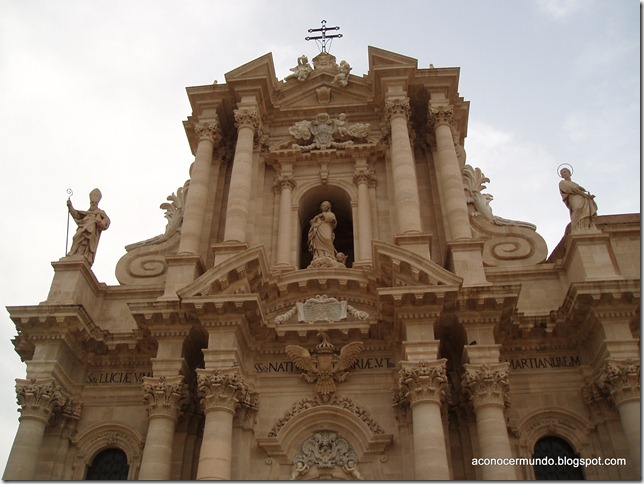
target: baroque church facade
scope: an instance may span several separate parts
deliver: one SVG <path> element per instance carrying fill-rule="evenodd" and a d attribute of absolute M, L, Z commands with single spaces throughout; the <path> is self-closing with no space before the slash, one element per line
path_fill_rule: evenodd
<path fill-rule="evenodd" d="M 70 255 L 52 263 L 55 271 L 48 298 L 40 304 L 7 308 L 17 328 L 14 346 L 28 373 L 15 384 L 21 420 L 3 479 L 262 480 L 313 479 L 373 480 L 586 478 L 640 479 L 640 363 L 639 358 L 640 214 L 597 216 L 586 193 L 562 169 L 561 193 L 571 212 L 571 225 L 551 255 L 534 225 L 493 215 L 482 169 L 468 165 L 463 144 L 467 135 L 469 103 L 458 92 L 459 68 L 419 68 L 415 59 L 370 46 L 368 74 L 360 77 L 324 50 L 310 62 L 304 55 L 284 80 L 278 80 L 270 53 L 225 74 L 225 83 L 187 88 L 192 112 L 183 124 L 194 156 L 189 178 L 161 206 L 169 220 L 164 234 L 129 245 L 115 269 L 119 285 L 100 284 L 90 269 L 100 233 L 110 225 L 106 214 L 99 209 L 100 191 L 93 192 L 89 211 L 69 209 L 79 226 Z"/>

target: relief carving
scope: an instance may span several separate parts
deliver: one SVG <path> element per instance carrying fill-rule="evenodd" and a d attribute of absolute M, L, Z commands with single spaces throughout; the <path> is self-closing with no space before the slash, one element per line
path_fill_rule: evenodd
<path fill-rule="evenodd" d="M 230 372 L 231 373 L 216 370 L 197 370 L 198 384 L 198 394 L 203 410 L 218 408 L 234 412 L 239 405 L 251 406 L 256 409 L 257 403 L 256 394 L 238 371 Z"/>
<path fill-rule="evenodd" d="M 17 379 L 16 384 L 17 403 L 21 407 L 19 411 L 22 417 L 29 417 L 36 418 L 48 421 L 51 416 L 53 411 L 64 406 L 67 399 L 57 384 L 51 379 L 38 380 L 34 379 L 27 380 Z"/>
<path fill-rule="evenodd" d="M 324 401 L 329 401 L 331 396 L 336 390 L 335 382 L 341 382 L 345 381 L 349 373 L 347 369 L 356 362 L 363 348 L 363 342 L 352 342 L 341 348 L 339 354 L 336 354 L 336 347 L 330 342 L 327 334 L 323 331 L 317 334 L 322 340 L 311 353 L 307 349 L 297 345 L 288 345 L 285 349 L 287 354 L 293 361 L 296 367 L 304 371 L 303 376 L 308 383 L 315 383 L 315 392 Z"/>
<path fill-rule="evenodd" d="M 183 382 L 183 376 L 168 378 L 163 376 L 158 378 L 150 377 L 145 377 L 143 385 L 144 400 L 147 405 L 148 417 L 161 415 L 169 417 L 173 419 L 177 419 L 181 411 L 187 404 L 189 400 L 189 396 L 188 385 Z"/>
<path fill-rule="evenodd" d="M 475 409 L 482 405 L 490 404 L 502 406 L 509 406 L 510 401 L 509 396 L 509 382 L 508 377 L 509 363 L 499 363 L 495 364 L 484 364 L 480 365 L 468 364 L 464 364 L 465 371 L 462 380 L 462 387 L 466 396 L 469 396 Z"/>
<path fill-rule="evenodd" d="M 429 401 L 440 404 L 446 399 L 448 388 L 448 381 L 446 371 L 446 359 L 432 361 L 421 361 L 416 364 L 409 362 L 402 362 L 403 366 L 399 372 L 398 379 L 398 385 L 399 391 L 394 398 L 394 404 L 399 405 L 405 403 L 413 404 L 418 402 Z"/>
<path fill-rule="evenodd" d="M 116 275 L 120 284 L 156 284 L 164 282 L 167 270 L 166 255 L 174 254 L 178 249 L 180 238 L 180 231 L 182 226 L 185 206 L 190 181 L 188 180 L 167 198 L 168 202 L 164 202 L 159 207 L 165 211 L 164 217 L 168 220 L 164 233 L 146 240 L 131 244 L 125 247 L 127 254 L 120 259 L 116 268 Z"/>
<path fill-rule="evenodd" d="M 344 148 L 353 144 L 354 140 L 363 140 L 368 136 L 370 129 L 370 125 L 361 123 L 347 125 L 346 116 L 343 112 L 336 118 L 332 118 L 326 113 L 319 113 L 313 121 L 306 120 L 298 122 L 289 129 L 289 133 L 296 139 L 306 142 L 311 141 L 309 144 L 292 144 L 292 149 L 299 149 L 303 151 L 319 150 L 335 148 Z"/>
<path fill-rule="evenodd" d="M 355 480 L 365 480 L 356 465 L 357 459 L 357 454 L 348 441 L 334 432 L 329 430 L 320 430 L 302 444 L 300 448 L 294 457 L 294 466 L 291 475 L 291 480 L 301 479 L 313 466 L 320 470 L 325 469 L 332 469 L 335 467 L 340 467 Z"/>

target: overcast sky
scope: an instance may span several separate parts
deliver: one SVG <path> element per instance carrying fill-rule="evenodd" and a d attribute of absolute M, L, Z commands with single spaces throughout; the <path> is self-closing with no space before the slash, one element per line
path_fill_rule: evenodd
<path fill-rule="evenodd" d="M 317 55 L 317 45 L 304 41 L 308 28 L 319 28 L 321 19 L 340 27 L 344 38 L 334 41 L 329 52 L 350 63 L 356 76 L 368 73 L 368 45 L 416 58 L 420 67 L 460 67 L 460 95 L 471 103 L 466 147 L 468 164 L 480 168 L 491 181 L 486 192 L 495 196 L 491 206 L 496 216 L 534 223 L 551 251 L 561 238 L 570 217 L 558 194 L 557 166 L 566 162 L 574 166 L 573 180 L 595 193 L 600 215 L 640 212 L 640 3 L 635 0 L 397 0 L 255 1 L 181 0 L 0 0 L 0 191 L 7 205 L 0 243 L 0 343 L 3 361 L 0 373 L 0 470 L 4 468 L 18 423 L 13 379 L 24 377 L 24 368 L 10 341 L 17 333 L 3 306 L 34 305 L 46 299 L 53 273 L 50 263 L 65 255 L 67 189 L 71 187 L 76 208 L 87 209 L 89 192 L 97 186 L 103 193 L 102 205 L 113 225 L 103 233 L 93 269 L 99 281 L 116 285 L 114 270 L 127 245 L 162 233 L 167 224 L 159 205 L 188 178 L 188 167 L 193 160 L 181 122 L 191 113 L 184 87 L 225 82 L 224 73 L 272 51 L 277 78 L 284 79 L 300 54 Z"/>

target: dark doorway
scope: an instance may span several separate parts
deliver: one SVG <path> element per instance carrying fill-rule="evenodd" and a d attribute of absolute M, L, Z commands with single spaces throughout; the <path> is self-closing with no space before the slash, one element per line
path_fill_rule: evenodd
<path fill-rule="evenodd" d="M 554 465 L 534 465 L 535 477 L 538 480 L 584 480 L 585 478 L 581 466 L 575 467 L 572 463 L 566 466 L 565 461 L 560 462 L 560 458 L 568 460 L 570 462 L 578 457 L 570 444 L 561 438 L 553 436 L 547 436 L 538 440 L 534 449 L 534 459 L 538 458 L 545 462 L 548 458 Z"/>
<path fill-rule="evenodd" d="M 86 480 L 127 480 L 128 476 L 129 468 L 127 461 L 127 456 L 123 450 L 116 448 L 110 448 L 102 451 L 96 455 L 87 471 Z"/>

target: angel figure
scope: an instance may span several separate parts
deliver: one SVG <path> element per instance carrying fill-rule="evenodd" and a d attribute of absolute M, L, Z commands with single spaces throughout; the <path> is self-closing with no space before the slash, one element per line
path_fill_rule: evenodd
<path fill-rule="evenodd" d="M 312 70 L 313 70 L 309 64 L 308 59 L 306 55 L 303 55 L 298 58 L 298 64 L 293 68 L 291 68 L 292 74 L 289 75 L 283 80 L 296 79 L 300 81 L 305 81 Z"/>
<path fill-rule="evenodd" d="M 334 78 L 332 82 L 335 84 L 339 84 L 340 86 L 344 87 L 348 84 L 349 74 L 352 69 L 348 62 L 342 59 L 338 67 L 338 74 Z"/>
<path fill-rule="evenodd" d="M 363 342 L 352 342 L 341 348 L 339 355 L 335 354 L 335 346 L 330 342 L 327 333 L 323 331 L 316 335 L 323 340 L 316 347 L 313 355 L 307 349 L 297 345 L 288 345 L 285 349 L 287 354 L 293 361 L 296 367 L 304 371 L 303 376 L 310 383 L 315 383 L 315 391 L 325 402 L 336 390 L 335 382 L 344 382 L 349 373 L 345 370 L 355 363 L 363 348 Z"/>

